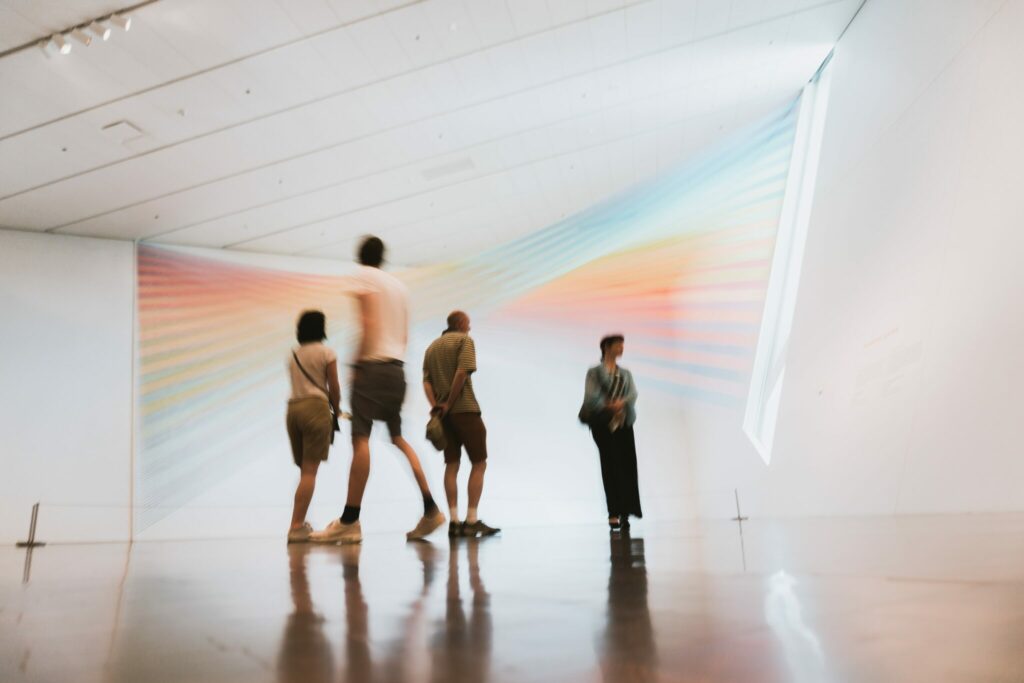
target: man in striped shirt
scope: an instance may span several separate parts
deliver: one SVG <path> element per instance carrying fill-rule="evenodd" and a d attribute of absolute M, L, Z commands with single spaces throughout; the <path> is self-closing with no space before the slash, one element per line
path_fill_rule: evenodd
<path fill-rule="evenodd" d="M 501 530 L 485 525 L 478 517 L 477 511 L 482 492 L 487 459 L 486 429 L 481 417 L 481 410 L 474 393 L 471 376 L 477 370 L 474 340 L 469 335 L 470 317 L 462 311 L 454 311 L 447 317 L 447 329 L 428 348 L 424 357 L 424 389 L 432 411 L 441 414 L 447 445 L 444 452 L 446 466 L 444 481 L 450 512 L 449 536 L 490 536 Z M 472 465 L 468 486 L 468 513 L 464 523 L 458 524 L 457 479 L 463 445 Z"/>

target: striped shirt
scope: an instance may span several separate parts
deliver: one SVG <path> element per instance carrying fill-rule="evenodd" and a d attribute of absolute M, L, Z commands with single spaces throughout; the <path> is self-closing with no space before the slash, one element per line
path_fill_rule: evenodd
<path fill-rule="evenodd" d="M 449 413 L 480 413 L 481 409 L 474 394 L 471 376 L 477 369 L 474 342 L 468 334 L 460 332 L 445 332 L 429 346 L 425 353 L 423 366 L 424 382 L 429 382 L 433 388 L 435 400 L 441 402 L 447 400 L 457 370 L 464 369 L 468 376 L 459 396 L 453 404 L 449 406 Z"/>
<path fill-rule="evenodd" d="M 625 383 L 623 375 L 619 372 L 617 366 L 614 373 L 610 375 L 611 383 L 609 389 L 609 400 L 619 400 L 625 395 Z"/>

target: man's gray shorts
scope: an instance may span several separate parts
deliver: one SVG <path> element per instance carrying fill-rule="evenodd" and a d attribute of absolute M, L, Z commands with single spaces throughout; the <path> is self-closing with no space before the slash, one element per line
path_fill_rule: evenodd
<path fill-rule="evenodd" d="M 356 364 L 351 393 L 352 419 L 352 437 L 369 437 L 374 421 L 384 421 L 392 438 L 401 437 L 401 418 L 400 413 L 406 390 L 406 384 L 403 366 L 400 361 L 362 361 Z"/>

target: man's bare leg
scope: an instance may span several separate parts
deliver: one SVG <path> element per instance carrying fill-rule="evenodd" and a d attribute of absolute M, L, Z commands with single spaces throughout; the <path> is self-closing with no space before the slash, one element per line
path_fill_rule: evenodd
<path fill-rule="evenodd" d="M 446 521 L 446 517 L 438 508 L 432 496 L 424 473 L 418 457 L 411 445 L 400 436 L 391 438 L 394 445 L 400 449 L 406 457 L 412 470 L 423 497 L 424 509 L 424 514 L 415 528 L 406 534 L 408 540 L 418 540 L 426 537 Z"/>
<path fill-rule="evenodd" d="M 478 507 L 482 494 L 485 473 L 487 464 L 485 460 L 477 463 L 473 463 L 468 483 L 468 504 L 470 509 L 475 511 Z"/>
<path fill-rule="evenodd" d="M 458 461 L 446 463 L 444 482 L 445 492 L 450 513 L 450 519 L 453 523 L 458 521 L 457 504 L 458 504 L 457 483 L 457 477 L 461 464 Z"/>
<path fill-rule="evenodd" d="M 402 451 L 408 461 L 414 475 L 417 484 L 421 492 L 425 496 L 430 496 L 431 494 L 427 481 L 417 454 L 408 442 L 402 436 L 392 437 L 392 443 Z"/>
<path fill-rule="evenodd" d="M 369 440 L 368 436 L 353 436 L 353 457 L 350 469 L 348 485 L 348 493 L 346 505 L 355 508 L 360 507 L 362 499 L 368 479 L 370 468 L 370 461 Z"/>

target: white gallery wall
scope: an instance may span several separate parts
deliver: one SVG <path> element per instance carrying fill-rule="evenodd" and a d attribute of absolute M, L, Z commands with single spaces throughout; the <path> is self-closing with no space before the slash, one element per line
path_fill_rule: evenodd
<path fill-rule="evenodd" d="M 771 465 L 766 467 L 749 447 L 736 443 L 731 420 L 716 426 L 714 414 L 694 420 L 699 491 L 734 485 L 740 488 L 750 511 L 761 516 L 985 512 L 1024 509 L 1024 470 L 1020 426 L 1024 421 L 1020 389 L 1024 379 L 1024 196 L 1020 166 L 1024 156 L 1024 42 L 1024 1 L 869 0 L 835 50 L 829 107 Z M 724 510 L 702 499 L 701 511 L 713 515 Z"/>
<path fill-rule="evenodd" d="M 32 504 L 41 502 L 40 533 L 44 541 L 95 540 L 125 540 L 129 537 L 131 491 L 134 246 L 129 242 L 34 234 L 0 230 L 0 380 L 0 468 L 0 544 L 26 538 Z"/>

